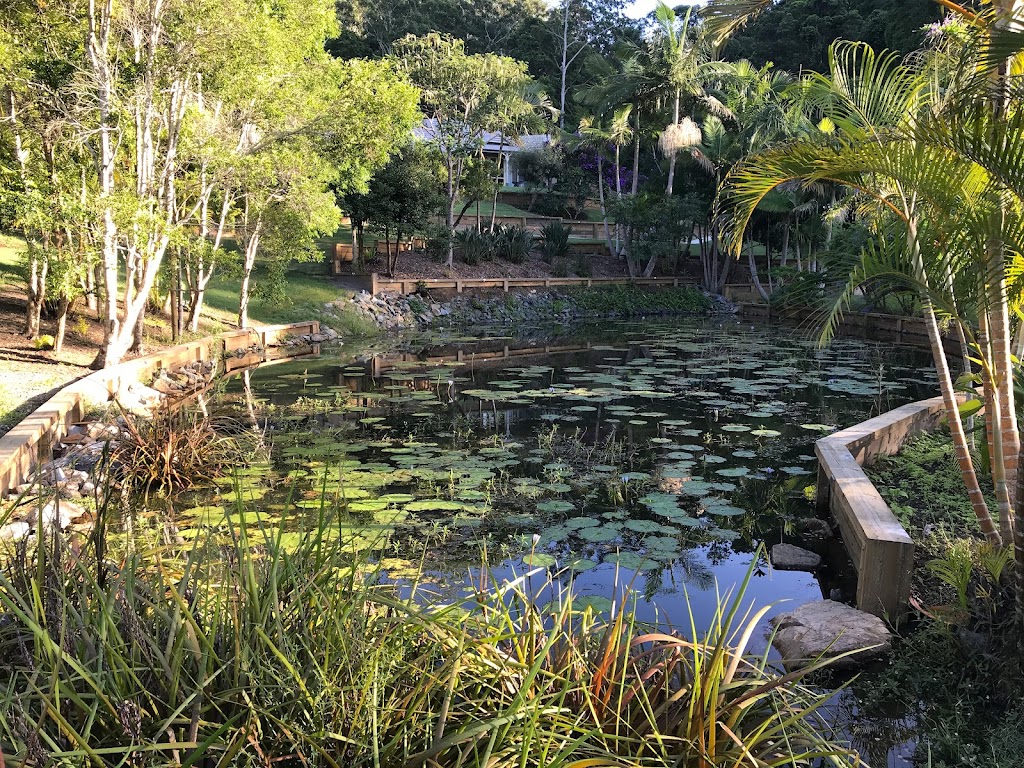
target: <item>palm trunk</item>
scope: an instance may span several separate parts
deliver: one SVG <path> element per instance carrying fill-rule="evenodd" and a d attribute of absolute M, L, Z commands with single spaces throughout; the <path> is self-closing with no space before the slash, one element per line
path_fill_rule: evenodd
<path fill-rule="evenodd" d="M 980 527 L 987 540 L 994 546 L 1001 546 L 1001 537 L 992 518 L 978 481 L 963 426 L 958 403 L 933 305 L 926 294 L 924 301 L 924 313 L 931 349 L 956 456 L 964 484 Z M 908 246 L 915 275 L 924 286 L 928 283 L 919 246 L 917 224 L 913 214 L 913 204 L 909 203 L 907 221 Z"/>
<path fill-rule="evenodd" d="M 993 359 L 993 376 L 998 390 L 1000 407 L 999 418 L 1000 431 L 1004 441 L 1003 468 L 1009 501 L 1009 508 L 1000 522 L 1004 537 L 1009 540 L 1014 524 L 1013 511 L 1020 444 L 1014 399 L 1013 376 L 1013 364 L 1011 358 L 1010 326 L 1004 270 L 1000 264 L 1000 277 L 993 287 L 994 307 L 991 311 L 991 331 Z"/>
<path fill-rule="evenodd" d="M 634 139 L 633 150 L 632 176 L 631 183 L 631 196 L 636 197 L 638 190 L 639 166 L 640 138 L 640 116 L 638 108 L 635 115 Z"/>
<path fill-rule="evenodd" d="M 988 542 L 997 547 L 1001 545 L 1001 538 L 992 518 L 980 487 L 964 431 L 958 403 L 951 378 L 934 309 L 926 300 L 925 319 L 932 351 L 956 456 L 967 492 L 980 527 Z"/>
<path fill-rule="evenodd" d="M 1013 510 L 1006 472 L 1006 449 L 1005 438 L 1000 422 L 1002 410 L 1001 395 L 992 367 L 994 345 L 992 341 L 988 313 L 982 312 L 979 316 L 979 336 L 982 355 L 983 380 L 985 385 L 986 421 L 989 434 L 991 472 L 999 516 L 1001 540 L 1009 541 L 1012 535 L 1011 521 Z"/>
<path fill-rule="evenodd" d="M 605 237 L 609 250 L 613 255 L 618 256 L 618 244 L 613 248 L 612 240 L 609 227 L 607 211 L 604 191 L 603 168 L 602 156 L 599 152 L 597 157 L 598 165 L 598 171 L 599 201 Z"/>
<path fill-rule="evenodd" d="M 672 197 L 673 191 L 674 179 L 677 155 L 675 148 L 672 148 L 670 154 L 668 176 L 666 190 L 666 197 Z M 673 125 L 679 124 L 680 100 L 680 91 L 677 87 L 675 94 L 673 114 Z"/>
<path fill-rule="evenodd" d="M 508 161 L 504 152 L 505 140 L 505 134 L 503 130 L 500 135 L 499 153 L 498 156 L 500 183 L 496 183 L 494 192 L 492 198 L 492 209 L 490 219 L 489 230 L 492 234 L 495 231 L 496 221 L 496 212 L 499 193 L 504 185 L 504 178 L 507 167 Z"/>
<path fill-rule="evenodd" d="M 748 239 L 747 246 L 748 263 L 752 281 L 756 289 L 761 297 L 766 303 L 770 301 L 770 295 L 764 288 L 759 278 L 758 270 L 752 245 Z"/>

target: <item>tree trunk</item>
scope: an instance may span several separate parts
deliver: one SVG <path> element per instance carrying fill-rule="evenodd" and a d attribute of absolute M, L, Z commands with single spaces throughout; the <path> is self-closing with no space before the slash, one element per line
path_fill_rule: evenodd
<path fill-rule="evenodd" d="M 993 521 L 979 484 L 962 424 L 959 408 L 949 370 L 935 313 L 930 303 L 926 300 L 925 319 L 932 351 L 955 452 L 965 486 L 980 527 L 988 542 L 997 547 L 1001 545 L 1001 537 Z"/>
<path fill-rule="evenodd" d="M 41 322 L 41 314 L 46 296 L 46 282 L 49 266 L 49 259 L 45 254 L 40 258 L 37 246 L 29 242 L 30 258 L 29 277 L 27 287 L 26 316 L 25 320 L 24 333 L 28 339 L 35 339 L 39 334 Z"/>
<path fill-rule="evenodd" d="M 506 135 L 503 129 L 500 135 L 500 140 L 498 158 L 498 168 L 500 180 L 496 181 L 495 188 L 492 198 L 492 208 L 489 225 L 489 232 L 494 233 L 496 224 L 496 213 L 499 193 L 504 185 L 504 178 L 508 163 L 506 155 L 504 151 Z"/>
<path fill-rule="evenodd" d="M 618 252 L 617 243 L 614 248 L 609 226 L 604 189 L 603 170 L 603 163 L 601 153 L 597 154 L 598 170 L 599 203 L 602 219 L 605 238 L 610 253 L 615 256 L 619 256 Z"/>
<path fill-rule="evenodd" d="M 99 186 L 98 201 L 103 211 L 102 246 L 101 250 L 105 303 L 102 321 L 104 337 L 103 345 L 92 367 L 103 367 L 118 364 L 121 354 L 118 349 L 119 324 L 117 298 L 118 284 L 117 228 L 115 223 L 112 198 L 115 190 L 114 170 L 116 150 L 112 141 L 113 121 L 112 115 L 113 79 L 109 58 L 109 40 L 113 11 L 112 0 L 89 0 L 87 47 L 99 118 L 98 136 L 99 146 L 96 158 Z M 97 8 L 98 1 L 103 3 L 102 9 Z"/>
<path fill-rule="evenodd" d="M 752 243 L 748 240 L 746 245 L 750 275 L 753 283 L 758 293 L 766 303 L 770 301 L 770 294 L 764 288 L 759 278 L 758 270 L 753 248 Z"/>
<path fill-rule="evenodd" d="M 633 157 L 631 187 L 631 195 L 635 197 L 638 191 L 639 167 L 640 135 L 640 119 L 639 108 L 635 112 L 635 119 L 633 153 Z"/>
<path fill-rule="evenodd" d="M 560 103 L 559 126 L 560 129 L 564 128 L 564 118 L 566 102 L 567 86 L 567 72 L 569 63 L 568 56 L 568 40 L 569 22 L 570 0 L 563 0 L 562 10 L 563 14 L 562 44 L 560 70 Z"/>
<path fill-rule="evenodd" d="M 237 320 L 239 329 L 248 328 L 248 308 L 250 296 L 250 283 L 261 236 L 262 224 L 258 222 L 246 242 L 244 254 L 243 276 L 240 291 L 239 311 Z"/>
<path fill-rule="evenodd" d="M 676 148 L 672 147 L 669 157 L 669 166 L 666 190 L 666 197 L 671 197 L 673 193 L 673 188 L 677 155 Z M 680 90 L 677 88 L 675 93 L 673 115 L 673 125 L 679 124 L 680 100 Z"/>
<path fill-rule="evenodd" d="M 73 303 L 65 297 L 61 297 L 59 301 L 54 344 L 54 352 L 58 354 L 62 352 L 63 345 L 66 333 L 67 319 Z"/>

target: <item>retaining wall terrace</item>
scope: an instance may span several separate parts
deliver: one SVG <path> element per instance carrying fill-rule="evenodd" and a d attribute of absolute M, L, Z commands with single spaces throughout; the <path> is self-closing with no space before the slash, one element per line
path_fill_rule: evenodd
<path fill-rule="evenodd" d="M 935 428 L 945 414 L 942 398 L 936 397 L 906 405 L 818 440 L 815 449 L 819 462 L 817 485 L 817 503 L 820 510 L 828 510 L 839 525 L 845 545 L 858 574 L 857 607 L 863 610 L 897 623 L 904 613 L 909 599 L 914 561 L 914 543 L 863 470 L 878 457 L 896 454 L 909 437 Z"/>
<path fill-rule="evenodd" d="M 67 385 L 0 438 L 0 498 L 5 497 L 9 490 L 27 481 L 37 464 L 49 460 L 55 446 L 67 433 L 70 426 L 83 420 L 89 409 L 109 402 L 123 395 L 130 386 L 149 382 L 162 370 L 172 370 L 196 361 L 205 360 L 225 361 L 224 371 L 228 372 L 261 362 L 267 358 L 266 350 L 277 345 L 286 337 L 319 333 L 319 322 L 310 322 L 238 330 L 165 349 L 95 372 Z M 225 355 L 256 347 L 262 349 L 237 359 Z M 296 347 L 297 354 L 308 350 Z"/>

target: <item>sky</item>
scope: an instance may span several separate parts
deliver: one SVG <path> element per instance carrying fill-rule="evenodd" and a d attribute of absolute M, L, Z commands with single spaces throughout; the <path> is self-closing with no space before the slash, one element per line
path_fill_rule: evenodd
<path fill-rule="evenodd" d="M 625 10 L 626 15 L 633 18 L 641 18 L 652 12 L 655 8 L 657 4 L 657 0 L 628 0 Z M 685 2 L 687 4 L 703 4 L 702 0 L 696 0 L 696 3 L 691 0 L 667 0 L 668 4 L 673 7 L 677 7 Z"/>

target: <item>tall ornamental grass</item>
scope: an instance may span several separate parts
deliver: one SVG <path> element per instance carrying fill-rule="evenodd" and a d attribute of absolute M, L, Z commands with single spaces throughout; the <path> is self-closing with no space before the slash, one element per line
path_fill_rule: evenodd
<path fill-rule="evenodd" d="M 289 766 L 546 767 L 859 765 L 858 758 L 832 741 L 818 711 L 826 699 L 800 684 L 798 673 L 782 674 L 745 651 L 764 611 L 740 611 L 743 588 L 725 597 L 706 632 L 689 627 L 690 639 L 641 627 L 628 601 L 607 616 L 580 606 L 569 584 L 539 568 L 510 583 L 485 583 L 463 604 L 430 604 L 417 589 L 405 600 L 366 564 L 354 564 L 337 544 L 336 521 L 325 510 L 315 528 L 296 537 L 275 526 L 254 526 L 202 537 L 187 551 L 165 548 L 111 558 L 102 524 L 83 545 L 39 529 L 40 546 L 23 547 L 5 560 L 0 583 L 0 765 L 12 766 Z M 554 596 L 547 604 L 537 602 L 539 592 Z"/>

